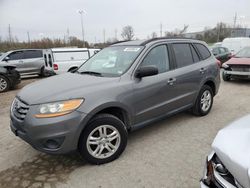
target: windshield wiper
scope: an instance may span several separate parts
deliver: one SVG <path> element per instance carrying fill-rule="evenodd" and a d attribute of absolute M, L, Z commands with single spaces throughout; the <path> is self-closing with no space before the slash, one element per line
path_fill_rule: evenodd
<path fill-rule="evenodd" d="M 102 74 L 98 72 L 90 71 L 84 71 L 82 72 L 77 72 L 80 74 L 87 74 L 97 76 L 102 76 Z"/>

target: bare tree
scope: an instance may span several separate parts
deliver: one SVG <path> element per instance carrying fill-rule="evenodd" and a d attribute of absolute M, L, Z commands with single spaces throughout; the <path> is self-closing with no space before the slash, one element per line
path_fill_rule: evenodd
<path fill-rule="evenodd" d="M 124 27 L 123 27 L 121 35 L 124 40 L 132 40 L 134 36 L 134 30 L 132 26 L 128 25 Z"/>

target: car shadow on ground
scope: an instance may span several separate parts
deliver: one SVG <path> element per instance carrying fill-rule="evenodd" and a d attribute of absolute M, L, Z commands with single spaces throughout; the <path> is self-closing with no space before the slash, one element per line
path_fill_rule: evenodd
<path fill-rule="evenodd" d="M 15 166 L 0 172 L 0 188 L 7 188 L 11 187 L 15 188 L 24 187 L 56 187 L 56 182 L 66 182 L 69 176 L 69 174 L 77 168 L 84 165 L 85 161 L 77 154 L 63 155 L 56 155 L 40 154 L 33 158 L 23 163 L 19 166 Z"/>

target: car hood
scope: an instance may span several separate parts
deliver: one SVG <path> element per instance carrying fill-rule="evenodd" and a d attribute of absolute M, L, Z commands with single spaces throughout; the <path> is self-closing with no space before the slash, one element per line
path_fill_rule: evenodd
<path fill-rule="evenodd" d="M 67 73 L 59 75 L 50 77 L 30 84 L 24 87 L 16 96 L 30 105 L 39 104 L 57 101 L 78 98 L 83 98 L 85 94 L 90 94 L 88 93 L 95 92 L 100 87 L 105 87 L 105 85 L 110 83 L 117 82 L 121 79 L 118 77 L 100 77 L 91 75 L 72 73 Z"/>
<path fill-rule="evenodd" d="M 228 65 L 236 65 L 234 64 L 239 65 L 250 65 L 250 58 L 232 58 L 225 63 Z"/>
<path fill-rule="evenodd" d="M 249 115 L 234 122 L 225 128 L 219 131 L 212 145 L 213 149 L 222 162 L 230 172 L 237 180 L 242 186 L 246 188 L 250 188 L 250 115 Z"/>

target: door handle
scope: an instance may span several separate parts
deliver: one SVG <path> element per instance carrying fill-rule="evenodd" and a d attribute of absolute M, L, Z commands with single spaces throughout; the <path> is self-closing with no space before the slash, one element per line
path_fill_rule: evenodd
<path fill-rule="evenodd" d="M 170 78 L 167 83 L 169 84 L 167 85 L 172 85 L 170 86 L 174 85 L 174 82 L 176 82 L 176 78 Z"/>
<path fill-rule="evenodd" d="M 206 70 L 206 68 L 201 68 L 200 71 L 201 74 L 204 74 Z"/>

